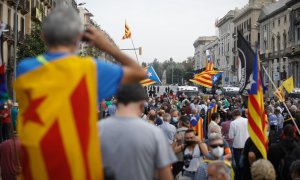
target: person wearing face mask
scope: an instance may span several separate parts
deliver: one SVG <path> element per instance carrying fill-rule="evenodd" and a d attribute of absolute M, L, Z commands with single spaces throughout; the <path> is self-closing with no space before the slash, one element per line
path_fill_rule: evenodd
<path fill-rule="evenodd" d="M 193 129 L 189 129 L 185 131 L 185 143 L 181 145 L 180 149 L 183 154 L 183 160 L 184 164 L 182 173 L 183 177 L 193 179 L 196 172 L 201 163 L 202 161 L 203 163 L 203 151 L 207 151 L 207 147 L 195 134 L 194 130 Z"/>
<path fill-rule="evenodd" d="M 178 110 L 174 109 L 172 109 L 170 113 L 172 117 L 170 124 L 174 125 L 177 129 L 178 127 L 178 120 L 179 114 Z"/>
<path fill-rule="evenodd" d="M 219 133 L 211 133 L 208 137 L 208 144 L 209 152 L 204 161 L 199 167 L 196 172 L 194 179 L 195 180 L 208 180 L 208 165 L 210 162 L 217 161 L 223 161 L 231 170 L 231 177 L 235 176 L 234 175 L 233 170 L 230 163 L 224 157 L 224 148 L 225 144 L 223 139 Z"/>
<path fill-rule="evenodd" d="M 116 115 L 98 122 L 99 140 L 101 144 L 101 148 L 103 164 L 104 169 L 109 170 L 116 180 L 130 179 L 131 180 L 154 179 L 156 174 L 158 180 L 169 180 L 173 179 L 171 170 L 171 166 L 177 159 L 161 129 L 144 121 L 141 121 L 140 115 L 143 110 L 144 102 L 146 99 L 146 94 L 140 84 L 128 84 L 120 87 L 117 96 L 118 101 Z"/>

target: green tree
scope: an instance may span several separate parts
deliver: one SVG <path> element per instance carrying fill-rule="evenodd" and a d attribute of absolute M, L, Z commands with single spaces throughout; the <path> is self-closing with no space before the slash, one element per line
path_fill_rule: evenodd
<path fill-rule="evenodd" d="M 18 47 L 17 56 L 17 61 L 19 61 L 27 57 L 29 57 L 36 56 L 45 52 L 46 51 L 46 47 L 41 37 L 41 24 L 37 23 L 35 23 L 31 32 L 31 34 L 27 34 L 25 37 L 25 39 L 24 43 L 19 45 Z"/>

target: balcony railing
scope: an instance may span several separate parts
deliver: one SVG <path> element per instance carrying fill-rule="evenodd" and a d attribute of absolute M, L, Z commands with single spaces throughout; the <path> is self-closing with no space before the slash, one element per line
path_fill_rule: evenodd
<path fill-rule="evenodd" d="M 24 15 L 28 13 L 29 13 L 30 8 L 30 4 L 29 0 L 21 0 L 20 3 L 21 4 L 23 4 L 23 8 L 21 9 L 21 13 Z"/>
<path fill-rule="evenodd" d="M 12 5 L 16 5 L 16 1 L 18 0 L 7 0 L 7 3 L 12 6 Z"/>
<path fill-rule="evenodd" d="M 47 6 L 49 8 L 51 8 L 53 4 L 53 0 L 48 0 L 49 2 Z"/>
<path fill-rule="evenodd" d="M 14 40 L 14 35 L 12 27 L 9 25 L 7 25 L 6 28 L 8 31 L 3 33 L 4 42 L 5 41 L 6 41 L 10 42 Z"/>

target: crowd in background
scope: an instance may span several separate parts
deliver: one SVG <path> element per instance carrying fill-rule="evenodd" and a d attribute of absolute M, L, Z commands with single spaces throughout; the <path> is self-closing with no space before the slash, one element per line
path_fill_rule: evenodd
<path fill-rule="evenodd" d="M 159 127 L 163 132 L 170 146 L 177 157 L 177 161 L 172 164 L 172 171 L 174 178 L 181 179 L 211 179 L 210 174 L 211 166 L 219 167 L 224 165 L 224 179 L 296 179 L 300 177 L 299 167 L 300 165 L 300 137 L 295 125 L 282 102 L 272 98 L 265 98 L 265 111 L 269 121 L 267 134 L 269 138 L 268 151 L 268 160 L 263 160 L 262 155 L 249 136 L 248 129 L 248 121 L 247 98 L 239 95 L 232 96 L 218 95 L 203 95 L 190 97 L 182 93 L 176 94 L 165 91 L 163 95 L 154 95 L 150 86 L 147 90 L 149 99 L 144 103 L 144 110 L 140 117 L 144 121 Z M 298 126 L 300 125 L 300 101 L 295 98 L 286 98 L 285 102 Z M 113 99 L 108 101 L 104 101 L 102 105 L 101 117 L 114 116 L 117 109 L 118 99 Z M 198 138 L 198 131 L 193 128 L 193 121 L 200 119 L 200 117 L 204 119 L 203 125 L 204 137 L 203 141 Z M 217 106 L 217 112 L 212 114 L 209 121 L 207 116 L 212 104 Z"/>

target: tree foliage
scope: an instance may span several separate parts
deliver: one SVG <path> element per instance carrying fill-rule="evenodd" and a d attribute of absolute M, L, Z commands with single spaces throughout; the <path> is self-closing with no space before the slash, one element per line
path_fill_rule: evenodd
<path fill-rule="evenodd" d="M 18 46 L 17 56 L 18 58 L 17 60 L 19 61 L 27 57 L 37 56 L 38 55 L 43 53 L 46 51 L 46 47 L 41 37 L 41 24 L 37 23 L 35 23 L 31 32 L 31 34 L 27 34 L 25 37 L 25 42 L 19 45 Z"/>
<path fill-rule="evenodd" d="M 152 65 L 160 79 L 162 80 L 163 73 L 166 69 L 166 80 L 167 84 L 176 84 L 181 85 L 185 84 L 189 82 L 189 79 L 193 78 L 194 72 L 193 67 L 194 59 L 190 57 L 188 58 L 182 62 L 176 62 L 171 58 L 161 62 L 157 59 L 155 59 L 148 65 Z M 173 72 L 173 79 L 172 76 L 172 70 Z"/>

